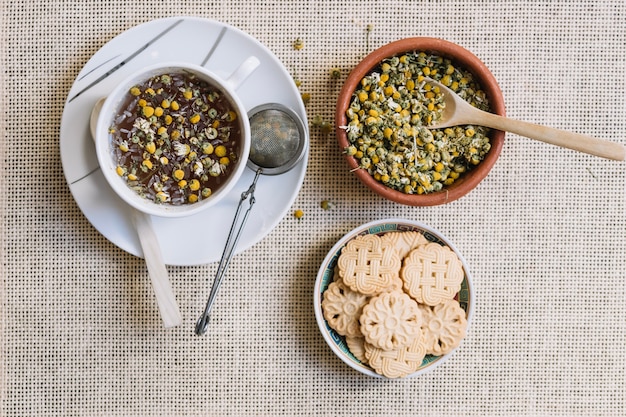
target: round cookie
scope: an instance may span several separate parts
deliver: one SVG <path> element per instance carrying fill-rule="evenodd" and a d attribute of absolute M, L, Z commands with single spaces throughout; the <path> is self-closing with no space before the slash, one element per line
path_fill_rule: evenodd
<path fill-rule="evenodd" d="M 328 287 L 324 292 L 321 304 L 324 317 L 330 327 L 334 329 L 337 333 L 343 336 L 361 336 L 359 319 L 362 312 L 363 306 L 367 304 L 369 297 L 353 291 L 349 288 L 340 280 L 329 283 Z"/>
<path fill-rule="evenodd" d="M 363 308 L 360 320 L 360 329 L 367 343 L 384 350 L 390 350 L 409 345 L 421 334 L 422 317 L 417 303 L 402 291 L 397 291 L 386 292 L 372 298 Z"/>
<path fill-rule="evenodd" d="M 337 265 L 335 265 L 335 267 L 333 269 L 333 281 L 342 281 L 342 280 L 339 274 L 339 269 Z"/>
<path fill-rule="evenodd" d="M 384 350 L 377 348 L 365 342 L 365 354 L 369 365 L 378 373 L 389 378 L 402 378 L 418 370 L 421 365 L 426 354 L 426 350 L 423 341 L 422 337 L 417 337 L 410 345 L 392 350 Z"/>
<path fill-rule="evenodd" d="M 454 297 L 460 289 L 464 276 L 462 264 L 457 256 L 449 247 L 434 243 L 429 243 L 424 245 L 420 245 L 409 253 L 404 259 L 400 275 L 404 283 L 404 290 L 419 303 L 432 306 Z"/>
<path fill-rule="evenodd" d="M 421 327 L 424 339 L 424 344 L 426 349 L 426 353 L 438 356 L 447 354 L 460 345 L 461 341 L 466 336 L 467 324 L 466 313 L 457 300 L 447 300 L 437 305 L 431 306 L 420 305 L 419 307 L 422 313 L 423 323 Z"/>
<path fill-rule="evenodd" d="M 379 236 L 372 234 L 358 236 L 348 242 L 341 252 L 337 262 L 339 273 L 344 283 L 354 291 L 367 295 L 376 295 L 399 284 L 398 278 L 402 262 L 394 247 L 389 242 L 383 242 Z"/>
<path fill-rule="evenodd" d="M 401 259 L 405 258 L 411 250 L 415 249 L 417 246 L 429 243 L 429 241 L 425 238 L 423 234 L 417 231 L 398 231 L 396 232 L 389 232 L 384 234 L 381 238 L 384 242 L 390 242 L 395 248 Z"/>
<path fill-rule="evenodd" d="M 345 340 L 348 348 L 355 358 L 359 360 L 363 364 L 367 364 L 367 359 L 365 355 L 365 341 L 364 337 L 360 335 L 361 336 L 346 336 Z"/>

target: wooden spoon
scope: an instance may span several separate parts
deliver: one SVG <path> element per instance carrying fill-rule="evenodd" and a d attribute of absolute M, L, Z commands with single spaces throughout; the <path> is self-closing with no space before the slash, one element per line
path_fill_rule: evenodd
<path fill-rule="evenodd" d="M 609 159 L 623 161 L 626 157 L 626 148 L 621 144 L 576 133 L 569 132 L 504 117 L 483 111 L 475 108 L 444 85 L 427 77 L 426 83 L 438 87 L 443 95 L 445 105 L 441 118 L 432 124 L 429 128 L 443 128 L 452 126 L 473 124 L 510 132 L 547 143 L 589 154 Z"/>

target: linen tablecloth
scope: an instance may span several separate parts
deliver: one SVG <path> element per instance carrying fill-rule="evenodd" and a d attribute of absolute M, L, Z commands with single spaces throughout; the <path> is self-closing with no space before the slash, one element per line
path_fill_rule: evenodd
<path fill-rule="evenodd" d="M 510 117 L 626 143 L 625 87 L 626 83 L 626 5 L 623 0 L 486 1 L 314 0 L 289 1 L 231 0 L 147 1 L 3 0 L 0 15 L 0 152 L 1 274 L 0 335 L 0 414 L 8 416 L 134 416 L 303 415 L 626 416 L 626 228 L 624 163 L 601 159 L 507 134 L 502 155 L 488 177 L 469 195 L 442 207 L 407 207 L 386 201 L 369 191 L 350 173 L 333 136 L 312 125 L 308 166 L 301 190 L 287 214 L 265 238 L 233 259 L 217 300 L 208 335 L 199 338 L 192 330 L 205 301 L 217 264 L 168 267 L 183 317 L 182 327 L 163 329 L 143 260 L 116 247 L 88 222 L 70 193 L 59 156 L 60 121 L 69 90 L 88 59 L 118 34 L 150 20 L 173 16 L 192 16 L 225 22 L 253 36 L 275 54 L 311 97 L 305 106 L 309 120 L 333 121 L 336 97 L 351 68 L 370 51 L 386 43 L 411 36 L 439 37 L 462 45 L 484 61 L 501 85 Z M 335 357 L 320 335 L 313 313 L 313 287 L 319 265 L 333 244 L 346 232 L 366 222 L 393 217 L 417 220 L 441 231 L 454 242 L 471 267 L 476 296 L 474 316 L 466 340 L 450 359 L 431 373 L 407 380 L 381 380 L 359 374 Z M 330 68 L 340 68 L 340 79 L 329 77 Z M 334 203 L 328 211 L 321 208 L 323 199 Z M 293 49 L 295 39 L 303 41 L 303 49 Z M 304 211 L 301 220 L 292 215 L 294 210 Z"/>

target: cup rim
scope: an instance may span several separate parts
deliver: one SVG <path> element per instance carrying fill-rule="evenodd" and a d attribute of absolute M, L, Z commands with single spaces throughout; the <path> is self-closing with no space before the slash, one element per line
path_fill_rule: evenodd
<path fill-rule="evenodd" d="M 236 92 L 223 77 L 199 65 L 178 61 L 169 61 L 148 66 L 134 72 L 122 80 L 105 99 L 96 123 L 96 137 L 94 138 L 98 162 L 105 179 L 116 195 L 132 207 L 144 213 L 155 216 L 173 218 L 190 216 L 205 210 L 221 201 L 224 197 L 228 195 L 240 178 L 246 168 L 250 150 L 250 127 L 247 110 Z M 168 204 L 158 204 L 140 196 L 128 186 L 125 182 L 115 171 L 115 164 L 109 147 L 110 137 L 107 131 L 116 110 L 124 96 L 125 92 L 133 85 L 152 76 L 168 72 L 188 71 L 200 76 L 227 95 L 230 102 L 237 112 L 239 117 L 241 132 L 241 153 L 236 166 L 224 184 L 208 198 L 193 204 L 172 205 Z"/>

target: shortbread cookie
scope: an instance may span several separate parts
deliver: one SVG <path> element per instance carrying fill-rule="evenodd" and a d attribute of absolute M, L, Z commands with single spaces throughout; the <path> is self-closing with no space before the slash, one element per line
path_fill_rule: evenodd
<path fill-rule="evenodd" d="M 419 305 L 423 318 L 422 331 L 424 338 L 424 344 L 426 349 L 426 353 L 438 356 L 446 354 L 459 346 L 466 334 L 467 324 L 466 313 L 457 300 L 447 300 L 437 305 L 431 306 Z"/>
<path fill-rule="evenodd" d="M 403 265 L 400 275 L 404 283 L 404 290 L 419 303 L 430 305 L 435 305 L 454 297 L 460 289 L 464 274 L 461 262 L 457 256 L 449 247 L 434 242 L 419 246 L 413 250 L 404 258 Z"/>
<path fill-rule="evenodd" d="M 383 242 L 379 236 L 372 234 L 358 236 L 348 242 L 342 251 L 338 259 L 339 273 L 345 284 L 353 290 L 368 295 L 375 295 L 391 288 L 398 283 L 399 272 L 401 267 L 401 259 L 391 244 L 387 242 Z"/>
<path fill-rule="evenodd" d="M 324 317 L 330 327 L 334 329 L 339 334 L 343 336 L 361 336 L 359 319 L 362 313 L 363 306 L 367 304 L 369 297 L 353 291 L 344 284 L 343 281 L 334 281 L 329 284 L 328 288 L 324 291 L 321 305 Z"/>
<path fill-rule="evenodd" d="M 354 356 L 357 359 L 363 364 L 367 364 L 367 359 L 365 355 L 365 338 L 362 336 L 346 336 L 345 340 L 349 350 Z"/>
<path fill-rule="evenodd" d="M 339 274 L 339 269 L 337 265 L 335 265 L 335 267 L 333 269 L 333 281 L 342 281 L 342 280 Z"/>
<path fill-rule="evenodd" d="M 421 336 L 413 341 L 410 345 L 393 350 L 384 350 L 377 348 L 365 342 L 365 354 L 369 364 L 377 373 L 390 378 L 401 378 L 417 371 L 420 367 L 426 354 L 426 350 Z"/>
<path fill-rule="evenodd" d="M 400 278 L 399 274 L 398 277 L 397 277 L 392 280 L 392 284 L 383 291 L 394 291 L 398 290 L 399 291 L 403 291 L 404 281 Z"/>
<path fill-rule="evenodd" d="M 360 329 L 367 343 L 384 350 L 396 349 L 411 344 L 421 333 L 422 318 L 417 303 L 402 291 L 398 290 L 383 293 L 370 299 L 368 303 L 363 307 L 362 314 L 360 318 Z"/>
<path fill-rule="evenodd" d="M 405 258 L 411 250 L 415 249 L 417 246 L 429 243 L 429 241 L 425 238 L 423 234 L 417 231 L 398 231 L 396 232 L 389 232 L 384 234 L 381 238 L 384 242 L 389 241 L 396 249 L 401 259 Z"/>

